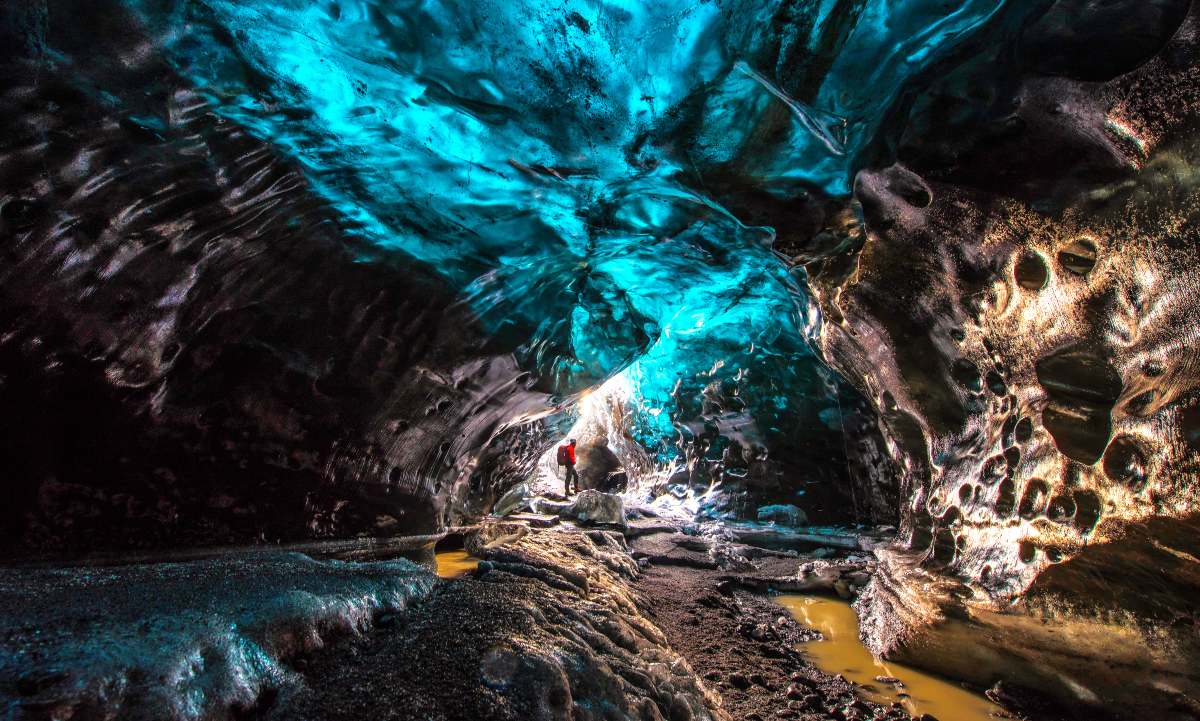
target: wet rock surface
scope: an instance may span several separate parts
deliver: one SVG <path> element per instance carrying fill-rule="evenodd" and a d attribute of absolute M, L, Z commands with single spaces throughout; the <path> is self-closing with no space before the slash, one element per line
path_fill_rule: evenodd
<path fill-rule="evenodd" d="M 823 329 L 825 356 L 874 401 L 907 471 L 899 546 L 891 552 L 860 606 L 871 621 L 864 627 L 876 651 L 989 683 L 982 668 L 1044 668 L 1045 673 L 1024 674 L 1027 684 L 1052 689 L 1061 702 L 1093 711 L 1184 718 L 1178 698 L 1200 693 L 1193 673 L 1197 633 L 1189 615 L 1176 615 L 1189 594 L 1195 556 L 1174 529 L 1192 525 L 1199 447 L 1189 439 L 1200 377 L 1185 348 L 1195 334 L 1197 221 L 1194 184 L 1200 114 L 1196 8 L 1189 3 L 1056 3 L 1037 21 L 1017 34 L 1020 63 L 985 53 L 917 90 L 897 117 L 900 133 L 895 165 L 859 173 L 855 193 L 865 216 L 865 245 L 849 265 L 815 267 L 814 284 L 829 322 Z M 922 627 L 949 619 L 978 622 L 991 651 L 970 658 L 949 652 L 934 630 L 924 639 Z M 1138 599 L 1146 585 L 1143 573 L 1168 575 L 1172 580 L 1152 585 L 1155 613 Z M 1115 51 L 1097 65 L 1081 48 L 1112 39 Z M 1070 633 L 1042 635 L 1027 630 L 1045 624 L 1073 628 Z M 1105 18 L 1121 7 L 1120 40 Z M 1127 673 L 1112 672 L 1110 659 L 1120 657 Z M 1169 651 L 1148 650 L 1169 635 Z M 1128 622 L 1111 623 L 1119 605 Z M 1113 567 L 1100 571 L 1098 557 L 1111 559 Z M 988 102 L 972 99 L 984 87 Z"/>

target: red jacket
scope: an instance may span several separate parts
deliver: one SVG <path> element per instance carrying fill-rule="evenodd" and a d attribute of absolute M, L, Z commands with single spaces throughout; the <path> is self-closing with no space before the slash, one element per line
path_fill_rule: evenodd
<path fill-rule="evenodd" d="M 566 454 L 570 465 L 574 465 L 576 461 L 575 447 L 572 445 L 565 446 L 566 450 Z"/>

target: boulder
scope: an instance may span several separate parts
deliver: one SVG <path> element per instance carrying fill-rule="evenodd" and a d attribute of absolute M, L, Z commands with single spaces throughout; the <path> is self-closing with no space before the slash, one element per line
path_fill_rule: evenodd
<path fill-rule="evenodd" d="M 560 511 L 560 515 L 571 518 L 580 523 L 585 523 L 625 525 L 625 518 L 623 501 L 620 496 L 588 489 L 579 493 L 573 503 Z"/>
<path fill-rule="evenodd" d="M 807 516 L 803 510 L 792 504 L 776 504 L 759 507 L 757 511 L 757 520 L 761 522 L 771 522 L 782 525 L 793 526 L 805 525 L 808 521 Z"/>
<path fill-rule="evenodd" d="M 565 511 L 573 505 L 571 501 L 562 501 L 554 499 L 542 497 L 536 497 L 530 503 L 531 512 L 538 514 L 556 515 L 563 516 Z"/>
<path fill-rule="evenodd" d="M 628 475 L 626 471 L 622 470 L 619 470 L 608 473 L 606 478 L 602 486 L 599 490 L 609 493 L 620 493 L 625 492 L 628 488 Z"/>
<path fill-rule="evenodd" d="M 532 493 L 527 483 L 519 483 L 504 494 L 497 502 L 492 513 L 497 516 L 505 516 L 528 509 Z"/>
<path fill-rule="evenodd" d="M 647 559 L 651 564 L 682 566 L 703 569 L 716 569 L 720 566 L 710 553 L 712 543 L 708 539 L 679 533 L 654 533 L 656 534 L 636 537 L 633 543 L 633 556 L 638 559 Z"/>
<path fill-rule="evenodd" d="M 531 513 L 516 513 L 508 517 L 510 521 L 522 523 L 526 524 L 533 528 L 548 528 L 559 524 L 561 520 L 558 516 L 554 515 Z"/>

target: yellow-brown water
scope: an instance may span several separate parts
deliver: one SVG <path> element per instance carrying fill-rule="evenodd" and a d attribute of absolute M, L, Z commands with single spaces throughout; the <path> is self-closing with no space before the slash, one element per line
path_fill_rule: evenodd
<path fill-rule="evenodd" d="M 849 604 L 838 599 L 804 594 L 782 594 L 777 599 L 799 623 L 819 631 L 825 639 L 806 643 L 801 649 L 813 663 L 827 673 L 839 674 L 863 687 L 861 694 L 869 700 L 881 703 L 899 702 L 913 715 L 930 714 L 942 721 L 992 721 L 1002 709 L 981 696 L 970 692 L 955 684 L 902 665 L 875 659 L 860 642 L 857 616 Z M 898 678 L 904 687 L 876 681 L 876 676 Z"/>
<path fill-rule="evenodd" d="M 437 575 L 446 579 L 456 577 L 476 568 L 479 561 L 464 550 L 454 550 L 436 552 Z"/>

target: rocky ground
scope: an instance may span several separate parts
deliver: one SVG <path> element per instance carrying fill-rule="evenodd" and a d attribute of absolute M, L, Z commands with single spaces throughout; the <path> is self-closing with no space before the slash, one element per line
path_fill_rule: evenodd
<path fill-rule="evenodd" d="M 651 721 L 726 720 L 719 697 L 707 690 L 686 660 L 670 648 L 660 630 L 644 616 L 631 586 L 639 572 L 620 533 L 569 528 L 534 530 L 515 523 L 485 528 L 468 539 L 468 551 L 484 560 L 473 574 L 440 584 L 419 606 L 381 618 L 376 631 L 362 638 L 346 637 L 332 647 L 292 662 L 306 682 L 288 697 L 277 699 L 254 717 L 274 719 L 382 719 L 436 721 L 630 718 Z"/>
<path fill-rule="evenodd" d="M 909 720 L 909 715 L 901 709 L 882 708 L 856 697 L 853 684 L 817 670 L 795 650 L 796 644 L 813 639 L 814 634 L 792 620 L 784 610 L 763 596 L 722 585 L 721 572 L 668 566 L 648 568 L 637 584 L 647 600 L 647 614 L 663 631 L 672 647 L 689 659 L 695 669 L 720 696 L 725 709 L 735 720 L 754 721 L 769 719 L 883 718 Z"/>
<path fill-rule="evenodd" d="M 305 679 L 302 691 L 274 701 L 258 718 L 388 719 L 407 720 L 611 718 L 760 720 L 765 719 L 887 719 L 909 721 L 909 715 L 899 707 L 883 707 L 857 698 L 853 684 L 815 668 L 796 651 L 796 645 L 815 637 L 767 597 L 747 587 L 790 576 L 793 586 L 804 587 L 798 556 L 684 535 L 664 524 L 648 523 L 621 533 L 564 526 L 538 530 L 512 524 L 494 527 L 468 542 L 468 550 L 484 559 L 477 571 L 441 584 L 419 606 L 381 618 L 376 631 L 362 638 L 347 637 L 332 647 L 292 662 Z M 818 561 L 825 570 L 808 574 L 813 584 L 831 588 L 835 580 L 856 578 L 862 565 Z"/>
<path fill-rule="evenodd" d="M 764 586 L 774 579 L 794 578 L 804 559 L 788 554 L 659 531 L 633 539 L 632 551 L 645 567 L 636 586 L 644 600 L 648 617 L 662 629 L 672 647 L 686 657 L 705 681 L 720 695 L 724 709 L 735 719 L 749 721 L 772 719 L 894 719 L 907 721 L 910 717 L 903 709 L 883 707 L 858 698 L 852 683 L 820 671 L 795 649 L 799 643 L 815 639 L 818 634 L 798 624 L 768 596 L 747 589 L 757 579 Z M 817 584 L 839 582 L 841 569 L 856 570 L 854 564 L 817 563 L 831 570 Z M 734 569 L 740 566 L 743 573 L 731 574 L 731 568 L 720 568 L 713 558 Z"/>
<path fill-rule="evenodd" d="M 76 718 L 181 719 L 484 721 L 639 719 L 654 721 L 877 720 L 910 721 L 905 709 L 862 700 L 853 683 L 815 668 L 797 649 L 817 634 L 795 622 L 765 590 L 855 593 L 868 582 L 874 561 L 871 554 L 847 548 L 806 552 L 769 550 L 761 528 L 748 536 L 727 528 L 723 538 L 696 534 L 696 528 L 653 518 L 590 529 L 556 517 L 524 513 L 538 522 L 498 522 L 466 531 L 465 550 L 480 560 L 478 568 L 458 578 L 439 580 L 407 561 L 316 561 L 300 553 L 265 554 L 92 570 L 88 597 L 97 609 L 67 599 L 81 588 L 79 570 L 12 571 L 0 601 L 21 606 L 43 597 L 57 610 L 34 627 L 9 629 L 6 644 L 20 651 L 0 673 L 0 717 L 18 719 Z M 110 587 L 128 609 L 118 618 Z M 595 510 L 595 503 L 575 503 L 575 511 Z M 161 613 L 145 605 L 156 597 Z"/>

